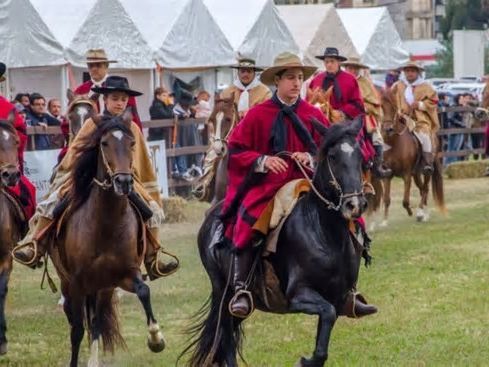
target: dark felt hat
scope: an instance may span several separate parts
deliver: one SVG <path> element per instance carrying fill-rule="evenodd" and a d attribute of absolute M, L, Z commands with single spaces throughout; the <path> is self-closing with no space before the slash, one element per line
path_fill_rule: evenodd
<path fill-rule="evenodd" d="M 93 87 L 92 90 L 93 92 L 105 95 L 114 92 L 123 92 L 131 96 L 141 96 L 143 93 L 130 89 L 129 84 L 127 78 L 119 76 L 108 76 L 102 87 Z"/>

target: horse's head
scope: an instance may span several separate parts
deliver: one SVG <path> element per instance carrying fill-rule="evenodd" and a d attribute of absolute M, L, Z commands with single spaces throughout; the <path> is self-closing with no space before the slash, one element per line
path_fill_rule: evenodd
<path fill-rule="evenodd" d="M 358 217 L 363 213 L 366 208 L 367 202 L 363 194 L 363 186 L 361 164 L 362 166 L 362 153 L 358 142 L 357 137 L 362 127 L 362 118 L 361 116 L 351 122 L 347 122 L 340 124 L 336 124 L 328 128 L 316 121 L 313 121 L 315 129 L 324 137 L 318 157 L 318 167 L 314 179 L 314 184 L 319 193 L 319 198 L 326 203 L 329 208 L 340 212 L 345 219 L 350 220 Z"/>
<path fill-rule="evenodd" d="M 227 150 L 227 140 L 232 129 L 239 120 L 238 110 L 235 102 L 234 101 L 234 91 L 229 98 L 220 98 L 217 94 L 215 97 L 213 110 L 208 119 L 208 123 L 211 127 L 211 131 L 213 131 L 213 135 L 211 138 L 211 146 L 212 148 L 218 156 L 222 156 L 226 154 Z"/>
<path fill-rule="evenodd" d="M 382 128 L 383 131 L 386 136 L 391 136 L 399 130 L 400 117 L 397 109 L 395 101 L 395 97 L 392 91 L 389 89 L 381 92 L 381 103 L 383 115 Z"/>
<path fill-rule="evenodd" d="M 312 104 L 321 110 L 325 116 L 329 119 L 331 110 L 330 100 L 332 91 L 332 87 L 331 87 L 326 91 L 320 88 L 317 88 L 313 90 L 309 89 L 307 93 L 308 94 L 307 98 L 310 102 Z"/>
<path fill-rule="evenodd" d="M 67 118 L 69 122 L 70 130 L 70 135 L 75 136 L 81 128 L 84 122 L 89 118 L 93 118 L 97 112 L 97 108 L 96 101 L 98 99 L 98 95 L 95 94 L 90 97 L 87 95 L 76 95 L 68 88 L 67 93 L 68 103 Z"/>
<path fill-rule="evenodd" d="M 15 186 L 18 182 L 21 176 L 18 159 L 18 153 L 19 139 L 14 127 L 15 113 L 13 109 L 6 120 L 0 120 L 0 177 L 1 185 L 6 186 Z"/>
<path fill-rule="evenodd" d="M 132 121 L 132 114 L 128 111 L 122 116 L 106 120 L 102 120 L 102 117 L 98 116 L 94 119 L 102 121 L 97 121 L 99 133 L 99 144 L 98 167 L 97 178 L 99 182 L 101 181 L 102 187 L 108 188 L 112 187 L 114 191 L 117 195 L 127 195 L 133 190 L 133 152 L 135 144 L 135 139 L 130 128 Z"/>

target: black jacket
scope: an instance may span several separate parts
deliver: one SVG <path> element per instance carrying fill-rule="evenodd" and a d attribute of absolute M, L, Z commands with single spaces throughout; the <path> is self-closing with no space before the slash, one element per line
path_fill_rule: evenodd
<path fill-rule="evenodd" d="M 149 111 L 151 120 L 166 119 L 171 119 L 174 117 L 173 110 L 174 105 L 166 105 L 161 101 L 157 99 L 154 99 Z M 169 138 L 165 135 L 165 130 L 169 130 L 164 128 L 150 128 L 148 132 L 148 140 L 151 141 L 165 139 Z"/>

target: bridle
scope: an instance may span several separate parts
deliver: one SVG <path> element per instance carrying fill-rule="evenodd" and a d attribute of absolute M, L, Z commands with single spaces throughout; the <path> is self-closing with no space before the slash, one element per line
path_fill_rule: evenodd
<path fill-rule="evenodd" d="M 109 190 L 113 185 L 114 178 L 118 175 L 129 175 L 133 176 L 134 173 L 133 163 L 131 159 L 130 172 L 122 171 L 121 170 L 115 171 L 111 168 L 103 149 L 102 144 L 99 144 L 99 151 L 101 155 L 103 164 L 107 174 L 107 177 L 102 181 L 98 180 L 95 176 L 92 181 L 92 182 L 100 187 L 104 190 Z M 125 135 L 121 130 L 116 130 L 121 132 Z M 115 129 L 111 130 L 112 131 Z"/>
<path fill-rule="evenodd" d="M 306 170 L 308 170 L 312 173 L 316 173 L 313 169 L 305 165 L 297 159 L 292 157 L 292 153 L 284 151 L 276 154 L 276 156 L 286 156 L 292 158 L 299 168 L 304 177 L 310 185 L 312 190 L 327 207 L 327 208 L 335 211 L 339 211 L 345 199 L 356 197 L 360 197 L 364 195 L 363 187 L 362 191 L 349 193 L 344 193 L 335 176 L 331 168 L 330 161 L 328 157 L 325 158 L 326 160 L 328 171 L 331 177 L 329 183 L 336 192 L 338 196 L 338 202 L 339 203 L 335 204 L 324 196 L 314 184 L 312 180 L 307 173 Z"/>
<path fill-rule="evenodd" d="M 216 125 L 215 135 L 210 138 L 211 144 L 211 148 L 215 151 L 217 155 L 224 155 L 224 153 L 221 153 L 218 148 L 220 144 L 224 147 L 224 151 L 227 151 L 228 140 L 231 133 L 239 120 L 237 105 L 233 101 L 233 117 L 231 121 L 231 125 L 225 137 L 221 137 L 222 125 L 222 119 L 218 123 L 216 117 L 209 118 L 208 122 L 214 122 L 220 126 L 218 129 Z M 218 113 L 224 113 L 221 111 L 210 116 L 217 116 Z M 219 99 L 216 103 L 220 102 Z"/>

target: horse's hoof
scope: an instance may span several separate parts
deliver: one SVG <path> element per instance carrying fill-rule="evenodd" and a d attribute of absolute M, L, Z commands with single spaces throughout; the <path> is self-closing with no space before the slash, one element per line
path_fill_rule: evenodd
<path fill-rule="evenodd" d="M 379 226 L 383 228 L 389 227 L 388 226 L 388 222 L 387 220 L 383 220 Z"/>
<path fill-rule="evenodd" d="M 7 353 L 8 349 L 8 344 L 9 343 L 5 342 L 1 344 L 0 345 L 0 355 L 5 355 Z"/>
<path fill-rule="evenodd" d="M 313 358 L 309 359 L 304 358 L 306 357 L 301 357 L 301 359 L 296 363 L 295 367 L 323 367 L 325 363 L 325 361 L 321 362 Z"/>
<path fill-rule="evenodd" d="M 416 218 L 417 222 L 422 222 L 424 219 L 426 215 L 427 214 L 425 214 L 423 209 L 418 208 L 416 214 Z"/>
<path fill-rule="evenodd" d="M 369 232 L 375 232 L 376 228 L 376 223 L 374 222 L 372 222 L 369 227 Z"/>
<path fill-rule="evenodd" d="M 162 352 L 165 348 L 166 344 L 162 333 L 161 332 L 158 324 L 151 324 L 149 327 L 149 334 L 147 343 L 148 347 L 152 352 L 157 353 Z"/>

